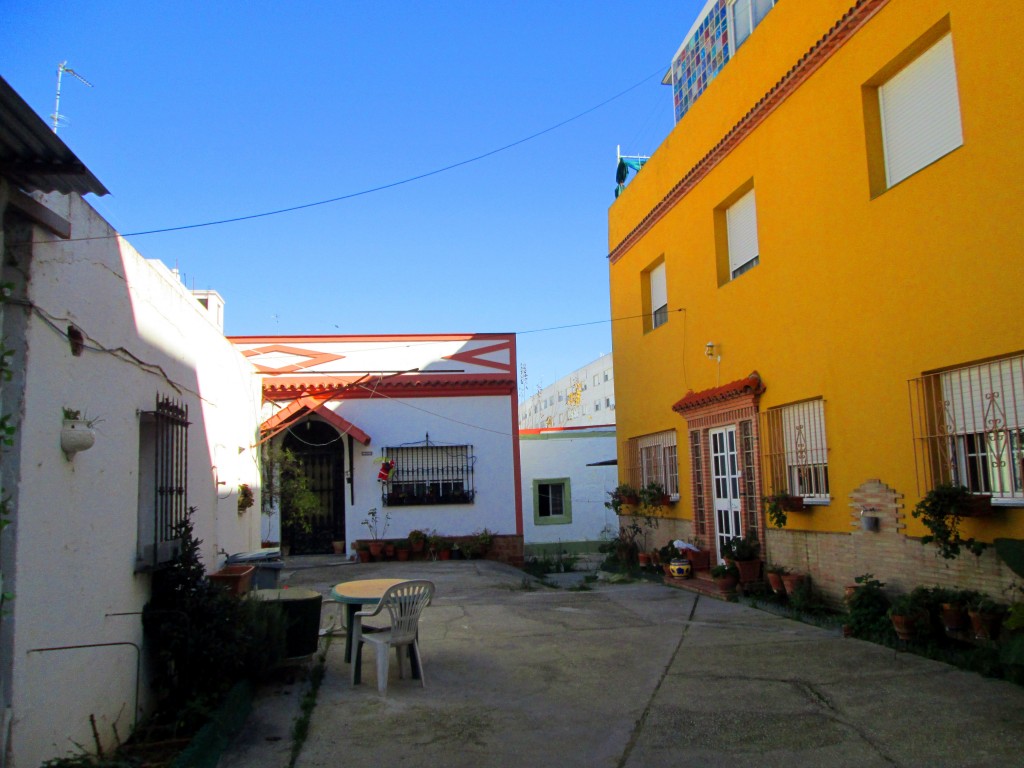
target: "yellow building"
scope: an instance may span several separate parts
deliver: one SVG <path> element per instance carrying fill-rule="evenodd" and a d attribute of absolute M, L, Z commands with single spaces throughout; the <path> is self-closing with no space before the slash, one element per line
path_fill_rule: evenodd
<path fill-rule="evenodd" d="M 677 126 L 611 207 L 609 217 L 611 312 L 616 366 L 620 480 L 639 486 L 656 479 L 680 499 L 667 507 L 659 535 L 699 536 L 710 546 L 754 528 L 768 560 L 810 573 L 820 591 L 837 598 L 856 575 L 868 572 L 898 588 L 938 584 L 973 587 L 998 596 L 1014 578 L 993 550 L 945 561 L 919 542 L 926 529 L 910 514 L 922 495 L 939 483 L 961 484 L 991 499 L 991 516 L 963 523 L 963 536 L 1024 538 L 1024 324 L 1021 320 L 1024 160 L 1019 126 L 1024 115 L 1024 78 L 1014 62 L 1024 19 L 1022 4 L 949 0 L 711 0 L 673 64 Z M 782 529 L 766 523 L 763 500 L 776 492 L 798 497 L 804 511 L 790 512 Z M 718 72 L 697 69 L 717 57 Z M 708 40 L 725 50 L 699 50 Z"/>

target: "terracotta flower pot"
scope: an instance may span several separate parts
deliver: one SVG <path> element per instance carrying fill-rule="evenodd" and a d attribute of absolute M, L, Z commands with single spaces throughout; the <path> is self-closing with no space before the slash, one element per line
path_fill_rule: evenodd
<path fill-rule="evenodd" d="M 792 595 L 799 589 L 802 584 L 809 580 L 806 574 L 794 573 L 786 574 L 782 577 L 785 588 L 788 594 Z"/>
<path fill-rule="evenodd" d="M 953 603 L 943 603 L 941 606 L 941 617 L 944 628 L 949 632 L 958 632 L 964 630 L 969 624 L 969 619 L 967 611 L 964 605 Z"/>
<path fill-rule="evenodd" d="M 894 614 L 890 616 L 891 621 L 898 638 L 903 641 L 913 640 L 918 628 L 922 623 L 927 624 L 928 618 L 927 612 L 923 611 L 918 611 L 910 614 Z"/>
<path fill-rule="evenodd" d="M 731 574 L 726 576 L 718 577 L 713 578 L 714 583 L 721 593 L 726 594 L 734 592 L 738 583 L 738 578 L 734 575 Z"/>
<path fill-rule="evenodd" d="M 370 555 L 375 559 L 380 557 L 383 551 L 384 547 L 383 543 L 379 541 L 371 541 L 368 546 Z"/>
<path fill-rule="evenodd" d="M 1003 613 L 987 613 L 975 611 L 969 611 L 969 616 L 973 632 L 976 639 L 983 640 L 994 640 L 998 638 L 1002 623 L 1003 617 Z"/>
<path fill-rule="evenodd" d="M 783 579 L 782 574 L 770 571 L 767 574 L 767 579 L 773 592 L 780 595 L 784 595 L 786 591 Z"/>
<path fill-rule="evenodd" d="M 735 565 L 739 571 L 739 583 L 746 584 L 758 581 L 760 579 L 762 562 L 759 558 L 755 560 L 735 561 Z"/>
<path fill-rule="evenodd" d="M 397 559 L 400 561 L 408 561 L 410 557 L 411 552 L 407 547 L 402 549 L 396 549 Z"/>
<path fill-rule="evenodd" d="M 687 552 L 687 558 L 695 571 L 700 570 L 708 570 L 710 567 L 710 551 L 706 550 L 691 550 Z"/>

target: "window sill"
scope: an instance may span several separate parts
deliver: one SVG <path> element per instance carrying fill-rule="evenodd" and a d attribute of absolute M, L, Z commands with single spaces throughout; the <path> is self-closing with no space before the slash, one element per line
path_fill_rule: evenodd
<path fill-rule="evenodd" d="M 992 507 L 1005 508 L 1024 508 L 1024 498 L 992 498 L 991 503 Z"/>
<path fill-rule="evenodd" d="M 804 498 L 804 501 L 803 501 L 805 508 L 810 507 L 828 507 L 831 503 L 831 498 L 826 499 Z"/>

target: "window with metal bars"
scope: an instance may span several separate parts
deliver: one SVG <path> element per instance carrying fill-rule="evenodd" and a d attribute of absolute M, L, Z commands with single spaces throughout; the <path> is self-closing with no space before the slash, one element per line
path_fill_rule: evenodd
<path fill-rule="evenodd" d="M 630 484 L 638 488 L 643 488 L 652 483 L 659 483 L 668 495 L 678 495 L 678 468 L 676 434 L 674 430 L 661 432 L 630 439 L 627 443 L 628 460 L 627 467 L 627 474 Z"/>
<path fill-rule="evenodd" d="M 991 494 L 994 499 L 1024 501 L 1024 354 L 999 359 L 929 374 L 910 381 L 911 412 L 920 492 L 924 493 L 939 484 L 948 483 L 965 486 L 973 493 Z"/>
<path fill-rule="evenodd" d="M 473 466 L 475 459 L 472 445 L 445 445 L 431 444 L 428 439 L 425 445 L 387 447 L 383 449 L 383 457 L 394 462 L 394 468 L 387 480 L 382 483 L 382 503 L 386 506 L 435 505 L 448 504 L 471 504 L 475 495 Z"/>
<path fill-rule="evenodd" d="M 138 559 L 143 566 L 154 567 L 170 562 L 178 551 L 177 526 L 186 518 L 188 490 L 187 439 L 189 422 L 187 405 L 158 395 L 155 410 L 140 413 L 139 454 L 139 480 Z"/>
<path fill-rule="evenodd" d="M 800 496 L 807 500 L 829 501 L 828 457 L 824 413 L 824 400 L 814 399 L 769 409 L 764 414 L 765 457 L 771 481 L 772 492 Z"/>

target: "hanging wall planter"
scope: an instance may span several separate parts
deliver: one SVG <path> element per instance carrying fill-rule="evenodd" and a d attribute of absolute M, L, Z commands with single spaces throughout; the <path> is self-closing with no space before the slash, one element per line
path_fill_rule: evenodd
<path fill-rule="evenodd" d="M 82 419 L 65 419 L 61 432 L 61 448 L 64 452 L 68 461 L 71 461 L 76 453 L 91 448 L 95 442 L 95 432 L 89 421 Z"/>

